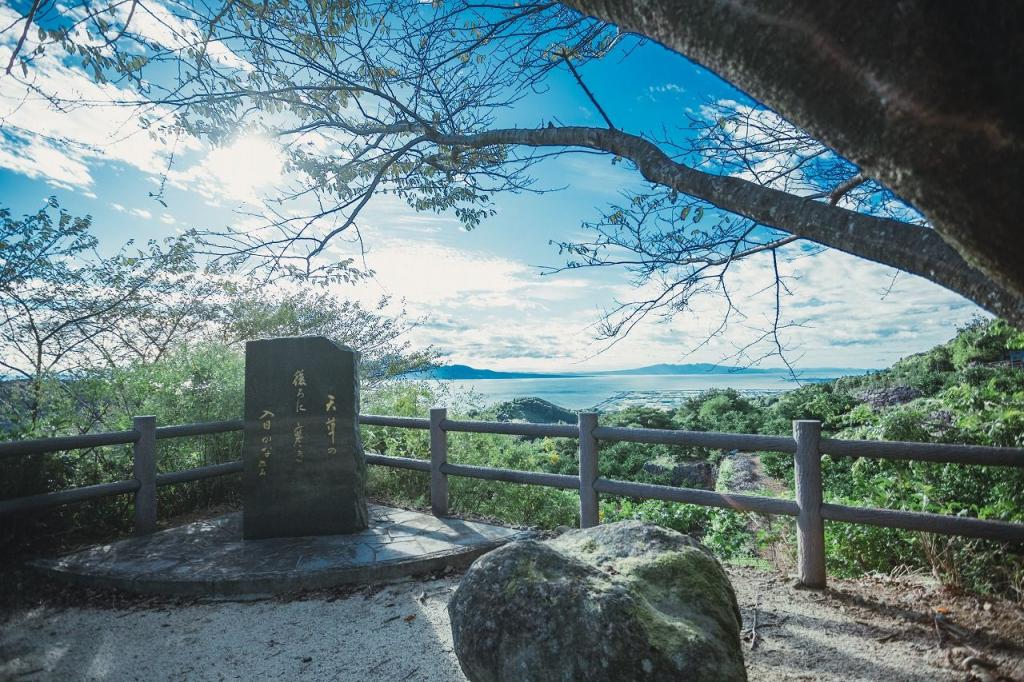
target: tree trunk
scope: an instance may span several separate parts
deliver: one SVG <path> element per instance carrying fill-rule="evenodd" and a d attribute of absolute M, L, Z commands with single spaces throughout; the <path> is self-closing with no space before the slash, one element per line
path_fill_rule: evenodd
<path fill-rule="evenodd" d="M 827 3 L 815 0 L 568 0 L 568 4 L 628 31 L 644 34 L 704 65 L 827 144 L 918 208 L 963 258 L 1016 298 L 1024 298 L 1024 245 L 1020 225 L 1024 207 L 1024 90 L 1019 83 L 1024 70 L 1024 2 L 937 2 L 926 0 Z"/>

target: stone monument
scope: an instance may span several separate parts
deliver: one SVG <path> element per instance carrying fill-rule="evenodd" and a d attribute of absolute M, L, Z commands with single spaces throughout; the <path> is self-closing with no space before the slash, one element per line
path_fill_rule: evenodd
<path fill-rule="evenodd" d="M 359 390 L 357 352 L 319 336 L 281 338 L 251 341 L 246 344 L 244 437 L 243 450 L 243 538 L 249 539 L 357 533 L 369 526 L 365 492 L 366 465 L 358 428 Z"/>

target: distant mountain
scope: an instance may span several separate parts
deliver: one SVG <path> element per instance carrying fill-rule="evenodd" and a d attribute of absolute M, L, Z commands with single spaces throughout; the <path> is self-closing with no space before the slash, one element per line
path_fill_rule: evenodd
<path fill-rule="evenodd" d="M 692 364 L 658 364 L 629 369 L 600 371 L 592 374 L 599 375 L 683 375 L 706 374 L 731 374 L 735 373 L 754 374 L 779 373 L 779 369 L 741 368 L 717 365 L 706 363 L 696 363 Z"/>
<path fill-rule="evenodd" d="M 706 363 L 695 363 L 691 364 L 658 364 L 629 369 L 600 371 L 589 373 L 593 375 L 685 375 L 710 374 L 775 374 L 786 373 L 787 369 L 779 368 L 734 367 Z M 797 378 L 812 377 L 827 377 L 834 378 L 851 374 L 863 374 L 870 370 L 851 368 L 807 368 L 797 370 Z"/>
<path fill-rule="evenodd" d="M 431 379 L 454 380 L 489 379 L 560 378 L 577 378 L 585 376 L 648 375 L 748 374 L 783 374 L 785 370 L 777 368 L 748 368 L 724 366 L 707 363 L 695 363 L 693 364 L 658 364 L 630 369 L 598 371 L 583 373 L 541 373 L 496 371 L 463 365 L 450 365 L 411 373 L 405 376 L 414 379 Z M 807 368 L 799 372 L 798 376 L 807 381 L 831 378 L 852 374 L 862 374 L 870 370 L 848 368 Z"/>
<path fill-rule="evenodd" d="M 449 365 L 410 373 L 405 376 L 414 379 L 434 379 L 455 380 L 478 379 L 511 379 L 534 378 L 565 378 L 579 375 L 514 372 L 506 372 L 475 368 L 467 365 Z"/>

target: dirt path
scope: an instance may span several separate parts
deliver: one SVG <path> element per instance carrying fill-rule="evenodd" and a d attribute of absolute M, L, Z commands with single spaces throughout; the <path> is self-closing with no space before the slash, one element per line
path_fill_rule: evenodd
<path fill-rule="evenodd" d="M 720 465 L 716 491 L 723 492 L 785 497 L 787 491 L 785 483 L 769 476 L 757 454 L 745 452 L 736 452 L 727 456 Z M 761 558 L 778 571 L 784 573 L 792 572 L 795 564 L 794 551 L 788 541 L 793 521 L 790 517 L 747 514 L 746 525 L 751 538 L 760 538 L 756 547 L 750 547 L 751 553 Z"/>
<path fill-rule="evenodd" d="M 410 582 L 348 595 L 323 593 L 292 601 L 227 602 L 178 605 L 149 602 L 118 608 L 40 606 L 7 614 L 0 625 L 0 680 L 226 680 L 279 679 L 375 681 L 408 680 L 455 682 L 464 680 L 453 652 L 446 606 L 458 576 L 422 582 Z M 972 597 L 952 597 L 926 585 L 904 581 L 835 581 L 828 592 L 796 590 L 783 577 L 747 568 L 729 568 L 746 626 L 744 647 L 750 680 L 932 681 L 987 679 L 1024 679 L 1024 611 L 1006 603 L 990 603 L 988 607 Z M 965 658 L 996 663 L 999 669 L 964 668 Z M 944 643 L 940 649 L 934 619 L 942 608 Z"/>
<path fill-rule="evenodd" d="M 726 461 L 728 465 L 728 479 L 721 487 L 725 490 L 731 492 L 741 492 L 755 494 L 767 494 L 779 497 L 786 489 L 785 484 L 768 476 L 758 455 L 754 453 L 737 452 L 728 456 L 723 462 L 723 469 Z"/>
<path fill-rule="evenodd" d="M 949 594 L 930 582 L 914 579 L 867 578 L 860 580 L 830 580 L 830 589 L 820 592 L 798 589 L 781 576 L 746 568 L 729 568 L 744 618 L 748 674 L 751 680 L 876 680 L 918 682 L 937 680 L 1024 680 L 1024 609 L 1006 602 L 987 602 L 971 596 Z M 756 614 L 758 638 L 754 646 L 752 632 Z"/>

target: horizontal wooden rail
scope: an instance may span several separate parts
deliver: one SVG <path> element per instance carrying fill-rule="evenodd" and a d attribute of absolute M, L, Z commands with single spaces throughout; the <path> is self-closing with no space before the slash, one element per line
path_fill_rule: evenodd
<path fill-rule="evenodd" d="M 939 463 L 952 463 L 968 465 L 987 465 L 1017 467 L 1024 467 L 1024 449 L 954 444 L 939 444 L 893 441 L 876 441 L 846 440 L 821 438 L 821 452 L 832 456 L 851 457 L 862 457 L 892 460 L 908 460 Z"/>
<path fill-rule="evenodd" d="M 431 472 L 431 461 L 412 458 L 388 456 L 372 453 L 366 453 L 365 457 L 368 464 L 380 465 L 389 467 L 427 472 Z"/>
<path fill-rule="evenodd" d="M 653 499 L 729 509 L 738 511 L 795 516 L 799 513 L 797 504 L 791 500 L 752 495 L 725 493 L 701 489 L 679 488 L 668 486 L 599 478 L 595 482 L 595 489 L 600 493 L 645 499 Z"/>
<path fill-rule="evenodd" d="M 241 431 L 244 426 L 243 420 L 228 420 L 217 422 L 188 424 L 160 427 L 156 427 L 156 439 L 162 439 L 209 435 L 227 432 Z"/>
<path fill-rule="evenodd" d="M 447 463 L 441 469 L 442 474 L 480 479 L 541 486 L 564 489 L 579 489 L 579 480 L 578 476 L 498 468 L 455 464 Z"/>
<path fill-rule="evenodd" d="M 795 442 L 790 438 L 775 436 L 764 436 L 749 434 L 736 434 L 726 433 L 616 427 L 599 427 L 593 429 L 593 435 L 597 440 L 706 447 L 717 449 L 729 450 L 733 449 L 770 451 L 791 453 L 796 451 Z"/>
<path fill-rule="evenodd" d="M 95 433 L 30 440 L 5 442 L 0 443 L 0 457 L 26 456 L 61 451 L 121 444 L 135 443 L 139 438 L 140 432 L 133 430 L 115 432 Z"/>
<path fill-rule="evenodd" d="M 120 481 L 86 486 L 60 491 L 4 500 L 0 501 L 0 515 L 8 513 L 23 512 L 106 497 L 126 493 L 133 493 L 139 490 L 141 484 L 136 479 Z"/>
<path fill-rule="evenodd" d="M 428 430 L 430 427 L 429 419 L 417 418 L 372 415 L 359 415 L 358 419 L 360 426 L 378 426 Z"/>
<path fill-rule="evenodd" d="M 445 419 L 440 426 L 443 431 L 511 435 L 534 437 L 558 437 L 577 438 L 579 434 L 578 425 L 560 424 L 538 424 L 515 422 L 465 421 Z"/>
<path fill-rule="evenodd" d="M 155 480 L 156 486 L 172 485 L 239 473 L 243 472 L 243 464 L 241 460 L 192 468 L 180 471 L 157 474 Z"/>
<path fill-rule="evenodd" d="M 979 538 L 1004 542 L 1024 542 L 1024 523 L 1018 523 L 930 513 L 885 509 L 846 506 L 837 504 L 823 503 L 821 507 L 821 516 L 827 520 L 950 535 Z"/>

